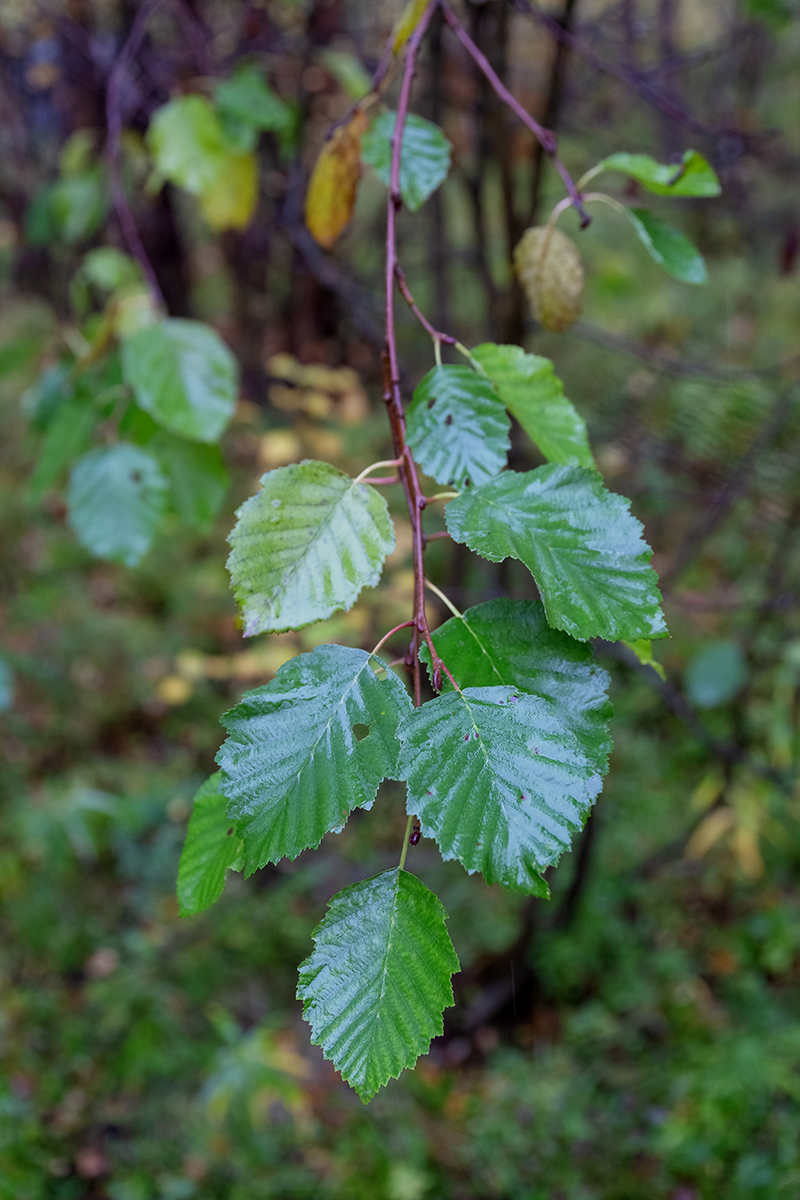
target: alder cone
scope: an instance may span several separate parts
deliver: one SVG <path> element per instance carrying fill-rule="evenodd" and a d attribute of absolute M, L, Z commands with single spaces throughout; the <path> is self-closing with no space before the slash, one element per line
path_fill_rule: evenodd
<path fill-rule="evenodd" d="M 367 114 L 359 109 L 346 124 L 338 128 L 330 139 L 324 143 L 311 176 L 305 202 L 306 225 L 318 243 L 326 249 L 330 249 L 351 218 L 355 204 L 357 187 L 361 174 L 361 139 L 368 122 Z"/>
<path fill-rule="evenodd" d="M 556 228 L 534 227 L 526 231 L 514 251 L 514 267 L 528 298 L 534 317 L 546 329 L 558 332 L 571 328 L 581 313 L 581 297 L 584 281 L 584 274 L 579 251 L 572 240 Z"/>

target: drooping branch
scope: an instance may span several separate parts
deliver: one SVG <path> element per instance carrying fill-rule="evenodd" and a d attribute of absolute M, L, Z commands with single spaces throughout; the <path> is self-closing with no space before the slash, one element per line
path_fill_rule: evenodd
<path fill-rule="evenodd" d="M 387 214 L 385 296 L 386 341 L 384 355 L 384 398 L 389 416 L 395 456 L 400 462 L 399 472 L 406 498 L 411 523 L 415 582 L 414 595 L 415 627 L 406 662 L 413 673 L 415 706 L 421 704 L 421 666 L 419 658 L 420 638 L 424 637 L 430 651 L 434 686 L 440 688 L 442 666 L 432 642 L 425 612 L 424 575 L 424 540 L 422 521 L 425 498 L 418 479 L 415 463 L 405 440 L 405 418 L 401 395 L 395 325 L 395 285 L 398 274 L 396 220 L 402 201 L 400 186 L 400 163 L 403 131 L 408 110 L 411 87 L 416 69 L 416 56 L 422 39 L 439 0 L 431 0 L 407 43 L 405 63 L 392 141 L 392 152 Z"/>

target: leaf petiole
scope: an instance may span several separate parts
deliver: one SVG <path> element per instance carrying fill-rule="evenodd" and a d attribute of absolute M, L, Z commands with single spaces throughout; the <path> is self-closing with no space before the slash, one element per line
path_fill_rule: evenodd
<path fill-rule="evenodd" d="M 364 481 L 367 475 L 374 470 L 383 467 L 391 466 L 398 467 L 402 463 L 400 459 L 395 458 L 391 460 L 381 460 L 367 466 L 353 481 L 354 485 Z M 373 480 L 372 482 L 377 482 Z"/>
<path fill-rule="evenodd" d="M 384 644 L 396 633 L 405 628 L 417 626 L 416 620 L 412 619 L 398 625 L 385 634 L 380 640 L 371 652 L 371 656 L 375 656 Z"/>
<path fill-rule="evenodd" d="M 402 871 L 404 868 L 412 830 L 413 820 L 413 814 L 408 817 L 398 869 Z"/>
<path fill-rule="evenodd" d="M 454 499 L 459 497 L 462 493 L 454 491 L 444 491 L 446 492 L 437 493 L 431 496 L 423 497 L 425 507 L 426 506 L 437 501 Z"/>
<path fill-rule="evenodd" d="M 452 603 L 446 595 L 435 585 L 425 578 L 424 582 L 426 587 L 431 591 L 442 601 L 455 617 L 461 618 L 462 614 Z"/>

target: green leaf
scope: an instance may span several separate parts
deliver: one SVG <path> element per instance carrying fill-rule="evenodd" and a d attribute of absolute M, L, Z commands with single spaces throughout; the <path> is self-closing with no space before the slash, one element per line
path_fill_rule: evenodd
<path fill-rule="evenodd" d="M 550 893 L 541 873 L 569 847 L 572 834 L 579 831 L 592 804 L 602 787 L 601 774 L 587 757 L 574 733 L 551 702 L 511 687 L 498 685 L 445 693 L 408 713 L 397 731 L 402 744 L 400 771 L 408 786 L 407 810 L 418 816 L 423 834 L 436 839 L 445 860 L 457 858 L 469 872 L 480 870 L 487 881 L 546 897 Z"/>
<path fill-rule="evenodd" d="M 502 403 L 490 381 L 466 366 L 444 365 L 434 367 L 417 386 L 407 414 L 407 440 L 420 467 L 438 482 L 462 489 L 496 476 L 505 465 L 510 444 L 509 433 L 510 425 Z"/>
<path fill-rule="evenodd" d="M 293 136 L 296 123 L 295 111 L 275 93 L 266 81 L 259 67 L 251 62 L 239 68 L 229 79 L 217 82 L 214 89 L 215 106 L 222 120 L 225 138 L 228 145 L 234 150 L 249 151 L 255 147 L 259 131 L 272 131 L 284 138 Z"/>
<path fill-rule="evenodd" d="M 400 168 L 400 189 L 404 204 L 412 211 L 416 211 L 444 180 L 450 168 L 451 146 L 440 127 L 422 118 L 409 113 L 404 127 Z M 372 166 L 383 183 L 389 187 L 390 182 L 392 153 L 391 142 L 396 120 L 396 112 L 383 112 L 374 122 L 362 138 L 362 160 Z"/>
<path fill-rule="evenodd" d="M 599 163 L 594 173 L 604 170 L 614 170 L 622 172 L 635 179 L 652 193 L 677 197 L 714 197 L 720 195 L 721 189 L 717 175 L 705 158 L 698 151 L 688 150 L 684 153 L 681 164 L 660 164 L 649 155 L 621 152 L 611 155 Z"/>
<path fill-rule="evenodd" d="M 453 538 L 495 563 L 512 556 L 525 564 L 532 573 L 541 592 L 550 625 L 583 640 L 593 637 L 631 640 L 667 636 L 655 573 L 649 565 L 652 552 L 641 536 L 642 526 L 629 512 L 629 500 L 606 491 L 598 474 L 584 469 L 550 464 L 526 473 L 509 472 L 449 502 L 445 509 L 446 524 Z"/>
<path fill-rule="evenodd" d="M 664 667 L 654 658 L 652 645 L 649 639 L 641 639 L 634 642 L 626 641 L 622 643 L 631 650 L 641 664 L 652 667 L 661 679 L 666 682 L 666 673 Z"/>
<path fill-rule="evenodd" d="M 194 94 L 175 98 L 154 112 L 147 133 L 147 142 L 157 170 L 163 177 L 192 194 L 198 195 L 215 185 L 226 151 L 222 127 L 218 116 L 209 100 L 204 96 Z"/>
<path fill-rule="evenodd" d="M 245 228 L 251 220 L 257 200 L 257 163 L 254 154 L 244 147 L 231 145 L 220 117 L 207 98 L 199 95 L 189 95 L 174 99 L 154 113 L 146 137 L 155 163 L 156 174 L 198 197 L 200 209 L 211 229 Z"/>
<path fill-rule="evenodd" d="M 32 500 L 37 503 L 49 488 L 55 484 L 74 460 L 88 448 L 94 428 L 100 415 L 94 405 L 82 398 L 66 399 L 58 408 L 47 426 L 35 467 L 29 483 L 29 493 Z"/>
<path fill-rule="evenodd" d="M 230 486 L 230 478 L 219 447 L 184 441 L 160 430 L 147 445 L 161 464 L 170 483 L 172 501 L 177 512 L 188 525 L 202 532 L 210 529 L 219 511 Z"/>
<path fill-rule="evenodd" d="M 339 609 L 350 609 L 363 587 L 377 584 L 384 560 L 394 547 L 395 535 L 385 499 L 373 487 L 355 482 L 327 462 L 306 461 L 268 472 L 261 478 L 262 490 L 237 509 L 237 523 L 228 539 L 233 548 L 227 562 L 235 595 L 243 610 L 246 637 L 265 631 L 279 632 L 298 628 L 326 618 Z"/>
<path fill-rule="evenodd" d="M 354 101 L 360 99 L 369 93 L 372 85 L 372 78 L 360 59 L 348 51 L 325 47 L 319 51 L 317 57 L 322 66 L 330 73 L 348 98 Z"/>
<path fill-rule="evenodd" d="M 218 790 L 220 775 L 218 771 L 202 785 L 195 796 L 185 841 L 178 868 L 177 889 L 180 916 L 185 917 L 197 914 L 209 908 L 222 894 L 228 869 L 240 870 L 242 865 L 242 845 L 226 812 L 226 799 Z"/>
<path fill-rule="evenodd" d="M 133 389 L 137 403 L 168 431 L 184 438 L 205 442 L 215 442 L 229 423 L 235 409 L 238 391 L 238 370 L 235 358 L 216 332 L 201 322 L 176 318 L 170 318 L 138 330 L 122 341 L 123 378 Z"/>
<path fill-rule="evenodd" d="M 649 210 L 628 208 L 626 212 L 640 240 L 654 260 L 675 278 L 687 284 L 702 285 L 708 282 L 707 270 L 703 257 L 690 240 L 673 226 Z"/>
<path fill-rule="evenodd" d="M 229 800 L 228 811 L 244 841 L 247 874 L 282 857 L 295 858 L 304 848 L 317 846 L 326 832 L 341 830 L 354 806 L 370 808 L 382 778 L 397 777 L 397 724 L 411 703 L 403 684 L 380 660 L 361 650 L 335 645 L 323 645 L 284 664 L 270 683 L 245 695 L 240 703 L 222 718 L 229 735 L 216 758 L 222 770 L 220 789 Z"/>
<path fill-rule="evenodd" d="M 113 292 L 128 285 L 140 283 L 143 279 L 140 265 L 128 255 L 113 246 L 102 246 L 91 250 L 85 255 L 80 270 L 81 274 L 91 283 L 103 290 Z"/>
<path fill-rule="evenodd" d="M 523 692 L 540 696 L 549 701 L 563 723 L 574 734 L 593 769 L 603 774 L 612 745 L 609 735 L 609 722 L 613 711 L 607 696 L 610 676 L 594 664 L 592 647 L 548 626 L 542 602 L 499 598 L 474 607 L 444 623 L 432 635 L 436 650 L 460 686 L 487 687 L 505 684 Z M 427 646 L 422 646 L 419 656 L 430 668 L 430 656 Z M 444 675 L 443 690 L 452 690 L 452 686 Z"/>
<path fill-rule="evenodd" d="M 318 1044 L 365 1103 L 391 1078 L 395 1078 L 429 1048 L 432 1038 L 443 1033 L 442 1011 L 453 1004 L 451 976 L 460 966 L 445 926 L 447 915 L 439 899 L 409 872 L 394 869 L 345 889 L 332 899 L 327 914 L 314 933 L 315 950 L 299 968 L 298 998 L 304 1000 L 303 1015 L 312 1027 L 312 1044 Z"/>
<path fill-rule="evenodd" d="M 21 400 L 22 409 L 35 429 L 44 430 L 53 418 L 61 406 L 74 396 L 75 388 L 70 369 L 66 363 L 59 363 L 46 369 L 23 394 Z"/>
<path fill-rule="evenodd" d="M 47 245 L 58 243 L 73 245 L 92 237 L 105 221 L 108 208 L 108 190 L 105 170 L 100 166 L 95 166 L 80 174 L 59 179 L 36 192 L 26 214 L 26 236 L 33 245 Z"/>
<path fill-rule="evenodd" d="M 699 651 L 689 662 L 685 671 L 684 684 L 689 701 L 699 708 L 708 709 L 717 707 L 733 700 L 744 685 L 748 677 L 748 664 L 742 649 L 735 641 L 724 639 L 710 642 Z"/>
<path fill-rule="evenodd" d="M 585 424 L 569 399 L 565 397 L 561 380 L 555 374 L 552 362 L 544 357 L 526 353 L 520 346 L 485 343 L 470 352 L 483 368 L 495 386 L 502 401 L 535 443 L 547 461 L 590 468 L 594 466 Z"/>
<path fill-rule="evenodd" d="M 161 518 L 165 504 L 167 487 L 157 462 L 145 451 L 129 444 L 121 443 L 107 448 L 95 448 L 79 459 L 73 467 L 67 491 L 68 521 L 81 544 L 95 556 L 134 566 L 149 549 Z"/>

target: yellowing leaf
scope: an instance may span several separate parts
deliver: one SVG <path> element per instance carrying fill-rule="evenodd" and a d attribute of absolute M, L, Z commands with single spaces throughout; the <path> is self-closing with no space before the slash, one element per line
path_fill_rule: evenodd
<path fill-rule="evenodd" d="M 257 198 L 257 163 L 253 152 L 243 153 L 227 144 L 221 119 L 205 96 L 190 95 L 174 99 L 155 112 L 148 130 L 147 140 L 158 175 L 196 196 L 203 215 L 212 229 L 244 228 L 252 218 Z"/>
<path fill-rule="evenodd" d="M 257 161 L 254 152 L 242 154 L 226 152 L 224 164 L 212 182 L 205 187 L 198 197 L 199 206 L 208 225 L 214 230 L 233 229 L 244 229 L 250 223 L 257 203 L 258 183 Z"/>
<path fill-rule="evenodd" d="M 395 25 L 393 51 L 396 56 L 401 50 L 419 22 L 428 4 L 428 0 L 409 0 Z"/>
<path fill-rule="evenodd" d="M 574 324 L 581 312 L 581 297 L 584 281 L 583 268 L 578 250 L 572 240 L 556 228 L 536 227 L 527 230 L 514 251 L 514 267 L 528 298 L 534 316 L 546 329 L 559 332 L 568 329 Z"/>
<path fill-rule="evenodd" d="M 361 172 L 361 138 L 367 126 L 367 118 L 364 112 L 358 110 L 346 125 L 341 126 L 323 146 L 311 176 L 305 202 L 305 215 L 307 227 L 319 244 L 327 249 L 331 247 L 351 218 L 355 203 L 357 187 Z"/>
<path fill-rule="evenodd" d="M 722 806 L 711 811 L 700 823 L 690 838 L 685 849 L 686 858 L 697 860 L 703 858 L 710 849 L 731 829 L 736 825 L 736 814 L 730 806 Z"/>

